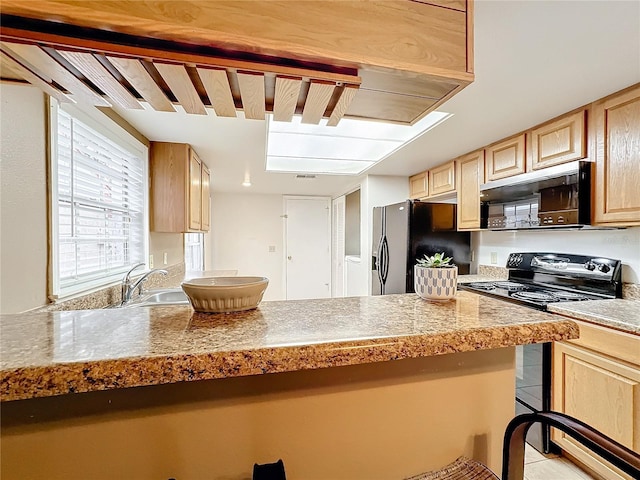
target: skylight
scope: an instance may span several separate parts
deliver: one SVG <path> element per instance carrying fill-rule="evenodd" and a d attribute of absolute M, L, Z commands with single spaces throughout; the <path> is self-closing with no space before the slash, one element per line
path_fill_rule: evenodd
<path fill-rule="evenodd" d="M 279 122 L 273 120 L 272 115 L 268 115 L 267 128 L 266 171 L 274 172 L 356 175 L 361 173 L 448 118 L 452 114 L 435 111 L 430 113 L 412 126 L 345 118 L 335 127 L 326 127 L 327 120 L 323 119 L 319 125 L 301 123 L 301 116 L 295 116 L 291 122 Z"/>

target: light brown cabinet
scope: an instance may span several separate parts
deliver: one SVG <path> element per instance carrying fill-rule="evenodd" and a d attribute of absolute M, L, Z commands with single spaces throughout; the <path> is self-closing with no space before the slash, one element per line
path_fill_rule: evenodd
<path fill-rule="evenodd" d="M 611 329 L 577 321 L 580 326 L 580 340 L 555 343 L 553 349 L 553 390 L 552 409 L 578 418 L 626 446 L 636 451 L 640 450 L 640 353 L 640 337 Z M 578 443 L 561 432 L 554 430 L 551 437 L 561 448 L 604 478 L 617 480 L 629 478 Z"/>
<path fill-rule="evenodd" d="M 455 191 L 456 186 L 455 177 L 455 161 L 451 161 L 437 167 L 430 169 L 428 173 L 429 191 L 429 196 L 434 196 Z"/>
<path fill-rule="evenodd" d="M 534 129 L 530 132 L 531 142 L 531 169 L 536 170 L 571 161 L 586 158 L 586 130 L 585 126 L 586 110 L 581 111 L 568 115 Z"/>
<path fill-rule="evenodd" d="M 457 195 L 457 226 L 458 230 L 475 230 L 480 229 L 480 184 L 484 183 L 484 162 L 485 154 L 484 150 L 480 150 L 456 159 Z"/>
<path fill-rule="evenodd" d="M 150 152 L 150 176 L 151 230 L 158 232 L 186 232 L 209 231 L 209 192 L 210 176 L 209 171 L 192 148 L 186 144 L 159 142 L 152 142 Z"/>
<path fill-rule="evenodd" d="M 594 117 L 596 174 L 595 185 L 594 223 L 614 225 L 640 225 L 640 84 L 615 95 L 594 103 L 592 107 Z"/>
<path fill-rule="evenodd" d="M 427 183 L 428 176 L 427 172 L 424 172 L 414 175 L 409 178 L 410 199 L 418 199 L 426 197 L 428 194 L 428 181 Z"/>
<path fill-rule="evenodd" d="M 492 181 L 515 175 L 520 174 L 525 172 L 525 135 L 524 133 L 500 142 L 486 147 L 486 181 Z"/>

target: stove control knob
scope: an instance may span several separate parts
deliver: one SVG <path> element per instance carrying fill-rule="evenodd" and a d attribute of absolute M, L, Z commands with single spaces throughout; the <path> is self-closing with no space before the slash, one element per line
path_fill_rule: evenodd
<path fill-rule="evenodd" d="M 585 264 L 585 268 L 590 271 L 594 271 L 596 267 L 596 265 L 592 262 L 590 261 Z"/>
<path fill-rule="evenodd" d="M 605 264 L 600 264 L 598 267 L 599 271 L 603 273 L 608 273 L 610 270 L 610 266 Z"/>

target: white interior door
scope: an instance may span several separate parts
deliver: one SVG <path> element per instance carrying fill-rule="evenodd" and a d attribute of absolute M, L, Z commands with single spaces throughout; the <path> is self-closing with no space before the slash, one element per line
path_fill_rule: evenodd
<path fill-rule="evenodd" d="M 331 202 L 329 197 L 285 197 L 285 254 L 286 270 L 285 274 L 286 290 L 286 300 L 331 297 Z"/>
<path fill-rule="evenodd" d="M 332 205 L 332 297 L 345 297 L 345 221 L 346 199 L 344 195 L 333 200 Z"/>

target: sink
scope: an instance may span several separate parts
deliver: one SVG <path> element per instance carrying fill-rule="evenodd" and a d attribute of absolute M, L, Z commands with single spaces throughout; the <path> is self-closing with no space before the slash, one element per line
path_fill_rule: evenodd
<path fill-rule="evenodd" d="M 136 298 L 123 307 L 121 308 L 126 308 L 177 305 L 189 305 L 189 299 L 181 288 L 174 288 L 172 289 L 165 289 L 151 290 Z"/>

